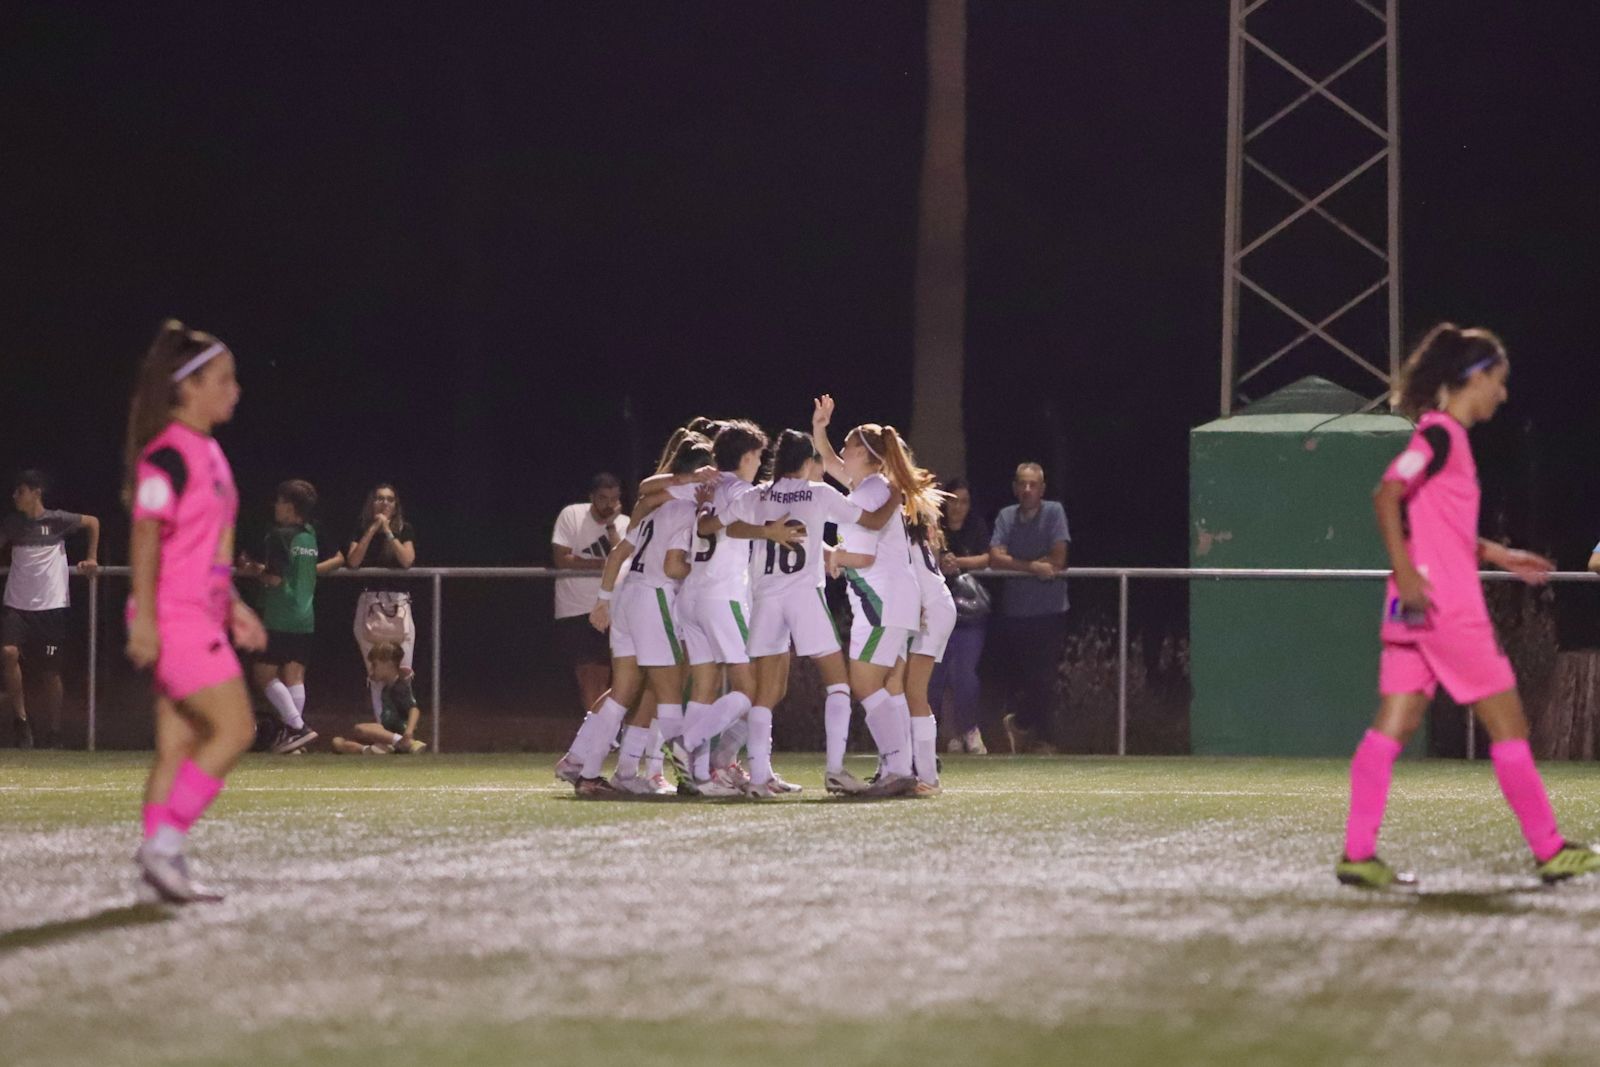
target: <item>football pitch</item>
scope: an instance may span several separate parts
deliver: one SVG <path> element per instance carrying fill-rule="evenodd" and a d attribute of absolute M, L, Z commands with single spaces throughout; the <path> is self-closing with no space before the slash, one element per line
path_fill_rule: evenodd
<path fill-rule="evenodd" d="M 869 803 L 822 798 L 818 756 L 780 753 L 779 768 L 807 791 L 773 802 L 578 802 L 549 778 L 553 756 L 249 757 L 193 839 L 200 877 L 231 894 L 224 903 L 178 910 L 134 903 L 132 864 L 143 754 L 2 753 L 0 769 L 0 1063 L 21 1065 L 266 1064 L 1134 1064 L 1597 1063 L 1600 1053 L 1600 880 L 1541 888 L 1487 764 L 1404 762 L 1398 768 L 1382 853 L 1422 875 L 1421 891 L 1371 894 L 1338 886 L 1332 877 L 1347 794 L 1343 761 L 949 757 L 943 798 Z M 1600 837 L 1600 766 L 1552 763 L 1544 769 L 1563 828 L 1576 839 Z"/>

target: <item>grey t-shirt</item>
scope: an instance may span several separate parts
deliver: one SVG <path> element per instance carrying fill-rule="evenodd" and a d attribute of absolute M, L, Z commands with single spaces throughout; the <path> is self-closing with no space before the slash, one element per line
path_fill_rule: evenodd
<path fill-rule="evenodd" d="M 1031 561 L 1047 557 L 1054 544 L 1071 541 L 1065 510 L 1061 502 L 1042 501 L 1040 511 L 1026 522 L 1020 516 L 1020 505 L 1007 506 L 998 514 L 990 541 L 991 546 L 1003 546 L 1017 561 Z M 1024 577 L 1008 579 L 1001 583 L 1002 593 L 1000 615 L 1010 617 L 1028 617 L 1065 613 L 1069 605 L 1066 581 L 1059 579 L 1047 582 Z"/>
<path fill-rule="evenodd" d="M 82 525 L 82 515 L 47 508 L 36 520 L 14 511 L 0 520 L 0 535 L 11 549 L 11 567 L 6 584 L 4 605 L 18 610 L 39 611 L 65 608 L 69 605 L 67 556 L 64 541 Z"/>

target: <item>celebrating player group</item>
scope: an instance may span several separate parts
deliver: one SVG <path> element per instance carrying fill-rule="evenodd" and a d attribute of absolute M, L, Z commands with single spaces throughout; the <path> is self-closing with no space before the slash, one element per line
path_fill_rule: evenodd
<path fill-rule="evenodd" d="M 938 568 L 941 494 L 893 427 L 864 422 L 845 435 L 842 453 L 835 453 L 828 437 L 835 401 L 826 395 L 815 400 L 811 433 L 786 429 L 773 447 L 760 427 L 746 420 L 698 419 L 671 435 L 655 474 L 641 483 L 633 524 L 607 560 L 592 623 L 611 637 L 613 687 L 590 711 L 555 772 L 582 796 L 655 795 L 764 798 L 799 791 L 772 769 L 772 711 L 785 695 L 791 653 L 814 660 L 825 684 L 826 788 L 832 794 L 869 797 L 938 795 L 937 729 L 927 698 L 928 680 L 956 623 L 955 604 Z M 861 781 L 843 767 L 853 697 L 861 703 L 880 759 L 872 781 Z M 853 612 L 847 659 L 823 590 L 828 576 L 844 577 Z M 601 775 L 614 737 L 625 722 L 617 768 L 610 780 Z M 661 771 L 670 753 L 678 782 L 669 787 Z M 838 545 L 823 541 L 829 522 L 838 527 Z M 850 490 L 847 496 L 823 479 L 826 473 Z M 748 755 L 748 771 L 737 760 L 742 748 Z"/>

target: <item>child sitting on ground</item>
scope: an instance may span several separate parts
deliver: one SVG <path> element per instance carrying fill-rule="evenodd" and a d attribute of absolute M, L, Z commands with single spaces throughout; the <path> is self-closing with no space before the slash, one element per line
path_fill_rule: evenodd
<path fill-rule="evenodd" d="M 402 676 L 403 651 L 400 645 L 390 642 L 380 642 L 373 646 L 368 655 L 369 679 L 381 689 L 380 711 L 377 722 L 363 722 L 355 725 L 352 732 L 354 740 L 338 737 L 332 740 L 333 751 L 344 754 L 415 754 L 423 751 L 427 746 L 413 737 L 422 713 L 413 694 L 410 678 Z"/>

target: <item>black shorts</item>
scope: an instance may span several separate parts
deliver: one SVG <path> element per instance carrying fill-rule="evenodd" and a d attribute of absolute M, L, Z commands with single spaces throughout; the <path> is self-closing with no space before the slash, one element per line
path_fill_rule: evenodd
<path fill-rule="evenodd" d="M 587 616 L 573 616 L 555 620 L 556 644 L 562 658 L 574 666 L 587 664 L 609 666 L 611 659 L 609 641 L 607 637 L 592 626 Z"/>
<path fill-rule="evenodd" d="M 293 633 L 268 630 L 267 649 L 258 655 L 259 662 L 279 666 L 291 662 L 303 665 L 308 664 L 314 635 L 310 633 Z"/>
<path fill-rule="evenodd" d="M 59 666 L 66 642 L 69 609 L 64 608 L 34 611 L 5 607 L 0 612 L 0 645 L 20 648 L 25 658 L 53 669 Z"/>

